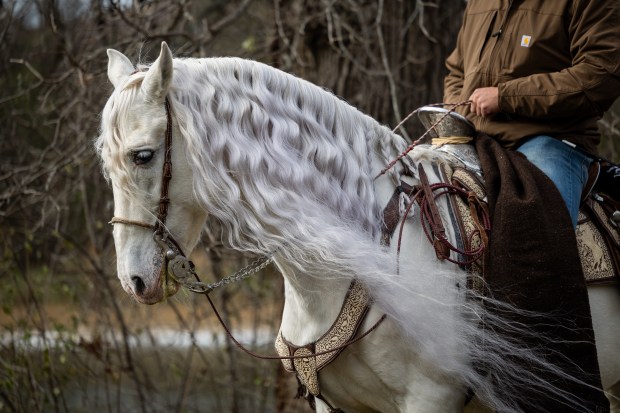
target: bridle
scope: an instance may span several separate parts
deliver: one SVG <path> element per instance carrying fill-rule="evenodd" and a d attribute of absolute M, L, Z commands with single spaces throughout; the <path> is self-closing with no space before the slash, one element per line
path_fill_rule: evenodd
<path fill-rule="evenodd" d="M 174 279 L 182 284 L 192 283 L 192 276 L 195 276 L 194 265 L 185 255 L 180 245 L 168 230 L 165 225 L 168 214 L 170 200 L 169 195 L 169 187 L 172 176 L 172 162 L 171 158 L 172 140 L 172 118 L 169 100 L 166 96 L 164 104 L 166 115 L 166 124 L 164 150 L 164 159 L 161 184 L 161 188 L 157 215 L 155 224 L 114 216 L 109 223 L 114 224 L 121 224 L 141 227 L 153 230 L 153 239 L 162 249 L 164 253 L 165 263 L 167 269 L 166 274 L 171 273 Z M 205 288 L 201 288 L 198 292 L 205 292 Z"/>
<path fill-rule="evenodd" d="M 165 234 L 167 238 L 173 239 L 171 235 L 165 227 L 165 224 L 168 213 L 168 207 L 170 202 L 169 195 L 169 185 L 172 175 L 171 147 L 172 135 L 172 122 L 169 102 L 167 97 L 165 100 L 166 121 L 164 156 L 163 170 L 159 203 L 158 212 L 155 224 L 151 224 L 140 221 L 132 220 L 120 217 L 113 217 L 110 223 L 115 225 L 116 223 L 137 226 L 154 230 L 154 234 L 163 239 Z M 181 250 L 176 242 L 173 240 L 174 248 Z"/>
<path fill-rule="evenodd" d="M 153 240 L 162 248 L 166 268 L 165 277 L 171 276 L 174 280 L 193 292 L 207 294 L 218 287 L 242 280 L 262 270 L 274 260 L 271 255 L 259 258 L 237 272 L 214 283 L 201 282 L 195 271 L 195 267 L 192 261 L 187 258 L 180 245 L 165 226 L 170 202 L 169 193 L 169 187 L 172 176 L 172 161 L 171 157 L 172 147 L 172 118 L 170 102 L 166 96 L 164 104 L 166 115 L 166 124 L 164 150 L 164 159 L 162 175 L 160 196 L 157 215 L 155 224 L 115 216 L 111 219 L 110 224 L 121 224 L 140 227 L 153 230 Z"/>

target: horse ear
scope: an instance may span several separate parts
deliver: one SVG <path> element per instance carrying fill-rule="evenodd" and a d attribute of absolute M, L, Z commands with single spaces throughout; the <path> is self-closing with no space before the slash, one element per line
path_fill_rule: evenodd
<path fill-rule="evenodd" d="M 123 80 L 128 76 L 136 70 L 130 60 L 123 54 L 113 49 L 108 49 L 107 54 L 109 59 L 108 64 L 108 75 L 109 79 L 115 88 L 117 88 L 121 85 Z"/>
<path fill-rule="evenodd" d="M 142 83 L 142 90 L 145 95 L 157 102 L 163 102 L 168 91 L 172 79 L 173 71 L 173 59 L 172 54 L 166 42 L 162 42 L 160 55 L 150 67 Z"/>

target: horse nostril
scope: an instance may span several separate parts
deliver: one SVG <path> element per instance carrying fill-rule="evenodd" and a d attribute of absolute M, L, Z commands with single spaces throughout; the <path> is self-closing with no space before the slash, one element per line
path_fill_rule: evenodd
<path fill-rule="evenodd" d="M 146 287 L 145 283 L 144 282 L 141 277 L 137 276 L 132 276 L 131 279 L 134 285 L 134 290 L 136 294 L 141 295 L 144 291 Z"/>

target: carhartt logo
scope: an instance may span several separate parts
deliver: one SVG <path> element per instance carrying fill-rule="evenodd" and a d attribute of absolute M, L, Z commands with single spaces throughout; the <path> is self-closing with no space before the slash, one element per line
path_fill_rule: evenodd
<path fill-rule="evenodd" d="M 531 40 L 531 36 L 527 35 L 523 35 L 521 39 L 521 46 L 524 47 L 529 47 L 530 45 Z"/>

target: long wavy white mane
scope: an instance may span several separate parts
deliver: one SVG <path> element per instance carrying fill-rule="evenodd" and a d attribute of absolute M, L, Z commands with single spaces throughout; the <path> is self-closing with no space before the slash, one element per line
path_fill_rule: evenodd
<path fill-rule="evenodd" d="M 267 66 L 236 58 L 223 59 L 183 60 L 176 65 L 171 101 L 181 124 L 187 128 L 188 156 L 196 173 L 194 185 L 195 194 L 210 212 L 228 225 L 235 247 L 259 253 L 288 250 L 282 246 L 300 238 L 304 250 L 314 243 L 319 251 L 331 249 L 324 242 L 321 234 L 327 225 L 349 226 L 354 224 L 368 234 L 376 233 L 379 223 L 370 167 L 370 155 L 380 138 L 386 143 L 402 143 L 384 127 L 310 83 L 275 71 Z M 277 235 L 270 229 L 277 225 Z"/>
<path fill-rule="evenodd" d="M 403 139 L 328 92 L 310 83 L 262 64 L 235 58 L 174 59 L 174 76 L 168 97 L 185 144 L 185 155 L 194 173 L 193 192 L 196 199 L 208 213 L 218 218 L 226 226 L 230 244 L 237 249 L 258 254 L 274 254 L 277 260 L 286 261 L 301 273 L 324 279 L 357 277 L 369 287 L 378 306 L 397 322 L 428 364 L 441 369 L 476 389 L 483 398 L 505 411 L 513 410 L 513 398 L 521 385 L 540 385 L 533 372 L 512 363 L 507 355 L 517 355 L 539 367 L 553 368 L 526 351 L 493 333 L 493 326 L 502 322 L 488 313 L 463 289 L 464 273 L 435 260 L 422 231 L 418 231 L 417 246 L 402 253 L 399 259 L 392 250 L 379 245 L 381 210 L 387 199 L 377 199 L 375 179 L 381 168 L 407 146 Z M 122 120 L 146 73 L 139 71 L 129 77 L 125 86 L 117 89 L 104 109 L 101 134 L 96 144 L 106 170 L 127 168 L 122 149 L 123 139 Z M 486 372 L 501 378 L 501 386 L 495 386 L 486 377 Z M 383 183 L 399 179 L 398 170 L 393 170 Z M 475 368 L 482 364 L 486 367 L 484 373 Z"/>

